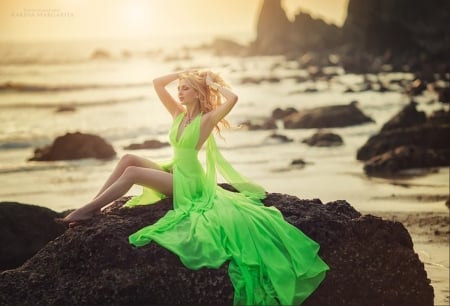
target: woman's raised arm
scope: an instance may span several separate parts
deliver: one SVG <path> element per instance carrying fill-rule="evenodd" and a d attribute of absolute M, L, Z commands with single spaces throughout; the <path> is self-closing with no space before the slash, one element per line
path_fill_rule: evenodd
<path fill-rule="evenodd" d="M 232 109 L 236 104 L 238 100 L 238 96 L 228 88 L 214 82 L 209 72 L 206 77 L 206 85 L 215 90 L 216 90 L 225 98 L 225 102 L 209 113 L 211 113 L 210 118 L 212 126 L 214 126 L 220 122 Z"/>
<path fill-rule="evenodd" d="M 172 116 L 174 118 L 180 113 L 184 111 L 184 109 L 167 90 L 166 87 L 168 84 L 178 79 L 179 77 L 179 73 L 173 73 L 163 76 L 159 77 L 153 80 L 154 88 L 159 98 L 163 104 Z"/>

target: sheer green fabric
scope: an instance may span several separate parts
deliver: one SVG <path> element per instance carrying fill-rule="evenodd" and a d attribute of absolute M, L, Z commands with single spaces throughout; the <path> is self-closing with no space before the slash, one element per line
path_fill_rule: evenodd
<path fill-rule="evenodd" d="M 280 211 L 273 207 L 266 207 L 260 202 L 266 195 L 262 187 L 252 183 L 238 172 L 226 161 L 217 148 L 213 136 L 209 137 L 206 144 L 206 171 L 202 168 L 196 148 L 200 131 L 201 115 L 197 116 L 191 124 L 187 126 L 178 140 L 178 128 L 185 114 L 181 114 L 175 119 L 169 134 L 170 141 L 174 149 L 174 159 L 165 169 L 172 169 L 174 189 L 173 200 L 173 209 L 155 223 L 141 229 L 129 237 L 129 242 L 136 246 L 143 246 L 154 241 L 178 255 L 183 264 L 190 269 L 199 269 L 203 267 L 218 268 L 229 260 L 229 275 L 234 288 L 234 305 L 299 305 L 319 286 L 329 268 L 318 255 L 319 245 L 296 228 L 285 221 Z M 142 194 L 130 200 L 125 206 L 150 204 L 164 196 L 146 188 Z M 232 185 L 240 192 L 229 192 L 216 184 L 216 169 Z"/>

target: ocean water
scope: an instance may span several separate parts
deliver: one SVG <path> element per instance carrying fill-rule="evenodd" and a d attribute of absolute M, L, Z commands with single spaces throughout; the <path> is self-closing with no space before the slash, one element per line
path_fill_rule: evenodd
<path fill-rule="evenodd" d="M 217 139 L 225 157 L 239 170 L 271 192 L 287 193 L 303 198 L 320 198 L 323 202 L 344 199 L 363 212 L 390 211 L 431 211 L 444 213 L 448 210 L 444 204 L 449 188 L 449 168 L 441 168 L 425 175 L 417 170 L 407 178 L 394 180 L 367 177 L 363 171 L 363 164 L 356 160 L 356 150 L 391 117 L 410 101 L 397 82 L 410 82 L 414 76 L 407 73 L 389 73 L 367 76 L 389 83 L 392 91 L 386 92 L 368 91 L 352 93 L 343 92 L 349 87 L 359 87 L 363 81 L 363 76 L 344 73 L 342 69 L 328 68 L 336 73 L 330 80 L 296 82 L 294 77 L 307 75 L 307 71 L 298 68 L 296 63 L 279 56 L 241 57 L 217 57 L 205 51 L 188 51 L 158 42 L 97 42 L 45 43 L 7 43 L 0 46 L 0 201 L 16 201 L 44 206 L 58 211 L 80 207 L 94 196 L 120 157 L 126 153 L 138 154 L 153 160 L 168 160 L 171 156 L 171 149 L 125 151 L 124 146 L 149 139 L 167 140 L 167 135 L 172 119 L 158 100 L 151 83 L 153 78 L 174 71 L 192 68 L 209 68 L 221 74 L 230 84 L 239 97 L 239 102 L 228 117 L 234 128 L 223 133 L 225 140 Z M 274 131 L 248 131 L 239 127 L 240 122 L 268 117 L 276 107 L 294 107 L 298 109 L 349 103 L 356 100 L 362 112 L 374 119 L 375 123 L 343 128 L 330 129 L 344 138 L 344 145 L 339 147 L 321 148 L 307 146 L 300 141 L 313 134 L 314 129 L 284 130 L 281 126 L 276 132 L 294 139 L 292 143 L 276 143 L 268 137 Z M 87 159 L 75 161 L 29 162 L 35 148 L 51 143 L 55 137 L 76 131 L 100 135 L 113 144 L 117 152 L 116 159 L 105 161 Z M 427 112 L 442 108 L 434 92 L 428 91 L 416 99 L 419 103 L 418 108 Z M 280 83 L 245 84 L 240 81 L 245 77 L 279 77 Z M 290 166 L 291 160 L 302 158 L 308 163 L 303 169 Z M 66 105 L 76 106 L 75 112 L 56 112 L 57 108 Z M 103 58 L 92 58 L 92 54 L 101 48 L 107 56 Z M 176 83 L 168 87 L 176 95 Z M 141 190 L 134 186 L 129 193 L 134 194 Z M 317 92 L 304 92 L 310 87 L 316 88 Z M 448 273 L 448 260 L 446 266 L 440 273 Z"/>
<path fill-rule="evenodd" d="M 127 152 L 122 148 L 130 143 L 153 139 L 166 141 L 171 119 L 153 91 L 151 80 L 155 77 L 174 71 L 196 67 L 214 69 L 228 81 L 239 96 L 239 102 L 228 118 L 235 128 L 224 133 L 225 140 L 217 140 L 226 156 L 237 168 L 272 192 L 282 192 L 296 195 L 302 198 L 321 198 L 324 202 L 344 198 L 359 209 L 366 211 L 391 209 L 398 210 L 444 210 L 442 197 L 448 194 L 448 169 L 438 169 L 437 173 L 415 176 L 403 181 L 368 178 L 363 172 L 361 163 L 356 160 L 356 150 L 390 118 L 410 101 L 396 81 L 411 81 L 414 75 L 403 73 L 393 73 L 367 77 L 391 83 L 392 91 L 383 93 L 372 91 L 345 93 L 345 88 L 360 86 L 364 78 L 360 75 L 346 74 L 342 69 L 328 68 L 336 74 L 331 80 L 296 82 L 293 77 L 308 75 L 306 71 L 299 69 L 296 62 L 277 56 L 239 58 L 235 57 L 216 57 L 204 51 L 188 51 L 184 48 L 162 48 L 154 42 L 104 42 L 36 43 L 3 43 L 0 52 L 0 199 L 37 204 L 57 210 L 79 207 L 93 196 L 118 160 L 102 161 L 90 159 L 75 161 L 41 162 L 28 162 L 35 148 L 51 143 L 55 137 L 71 132 L 78 131 L 100 135 L 113 144 L 119 157 Z M 281 127 L 275 132 L 291 137 L 295 142 L 282 144 L 271 141 L 268 137 L 273 131 L 247 131 L 238 125 L 245 120 L 258 120 L 269 116 L 275 107 L 294 107 L 298 109 L 349 103 L 356 100 L 363 112 L 373 118 L 376 123 L 344 128 L 331 129 L 344 138 L 345 146 L 329 148 L 309 147 L 299 141 L 313 134 L 315 130 L 285 130 Z M 417 98 L 419 108 L 428 112 L 441 108 L 433 92 L 429 91 Z M 171 157 L 170 147 L 156 150 L 127 151 L 155 160 L 165 160 Z M 281 81 L 277 83 L 245 84 L 240 81 L 245 77 L 259 78 L 278 77 Z M 301 170 L 290 167 L 291 160 L 301 158 L 310 163 Z M 76 106 L 75 112 L 55 112 L 59 106 Z M 97 49 L 108 55 L 103 58 L 92 58 Z M 168 87 L 176 95 L 176 83 Z M 304 89 L 317 88 L 317 92 L 307 93 Z M 129 193 L 139 192 L 138 187 Z"/>

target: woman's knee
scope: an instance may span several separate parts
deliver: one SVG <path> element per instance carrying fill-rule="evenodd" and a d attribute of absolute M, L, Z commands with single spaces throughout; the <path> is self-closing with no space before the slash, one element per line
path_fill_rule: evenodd
<path fill-rule="evenodd" d="M 135 183 L 136 179 L 141 168 L 142 167 L 134 166 L 127 166 L 124 170 L 121 176 L 122 179 Z"/>
<path fill-rule="evenodd" d="M 130 166 L 135 166 L 137 163 L 137 156 L 132 154 L 128 154 L 128 153 L 124 155 L 123 155 L 120 160 L 119 163 L 120 164 L 125 168 L 129 167 Z"/>
<path fill-rule="evenodd" d="M 121 159 L 119 163 L 124 169 L 135 166 L 136 167 L 149 168 L 158 169 L 159 167 L 157 164 L 149 160 L 143 158 L 139 156 L 126 153 Z"/>

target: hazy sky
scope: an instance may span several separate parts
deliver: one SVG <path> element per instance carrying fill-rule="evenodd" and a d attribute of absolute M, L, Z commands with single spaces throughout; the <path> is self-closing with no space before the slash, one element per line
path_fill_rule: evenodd
<path fill-rule="evenodd" d="M 256 19 L 263 0 L 106 0 L 0 0 L 0 40 L 55 40 L 64 39 L 142 37 L 172 35 L 242 33 L 249 36 L 254 35 Z M 309 12 L 316 17 L 321 17 L 329 22 L 341 25 L 345 19 L 348 0 L 283 0 L 282 4 L 291 19 L 300 9 Z"/>

